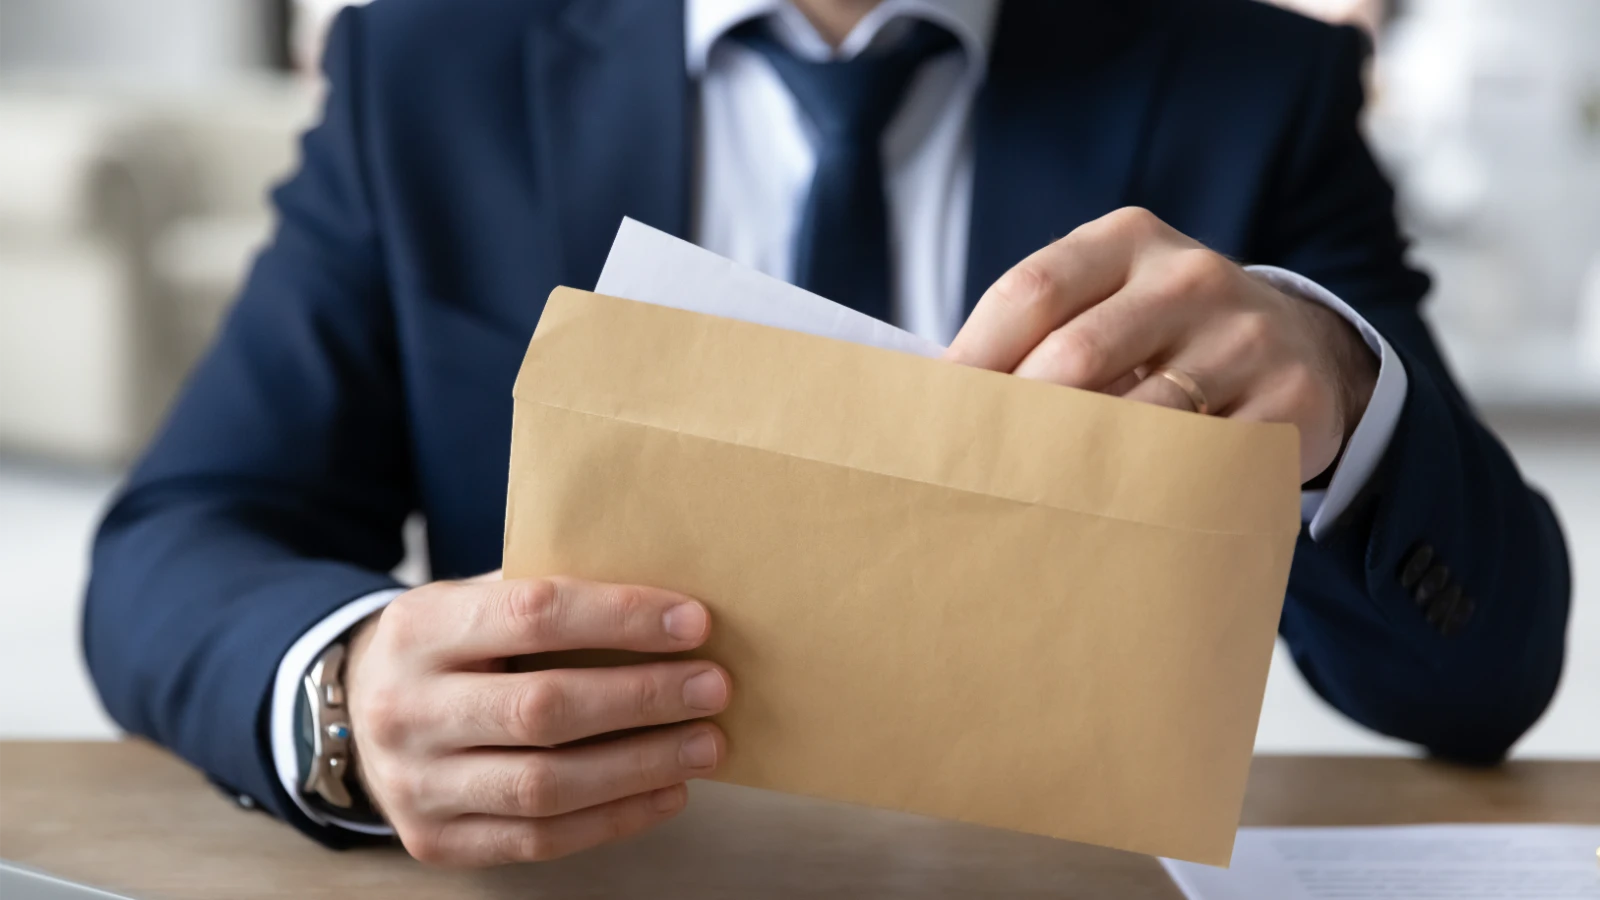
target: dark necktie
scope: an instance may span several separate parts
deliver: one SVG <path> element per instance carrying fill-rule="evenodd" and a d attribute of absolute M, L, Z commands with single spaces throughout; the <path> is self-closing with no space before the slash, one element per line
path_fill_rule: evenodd
<path fill-rule="evenodd" d="M 957 45 L 950 31 L 924 21 L 916 21 L 900 42 L 881 52 L 868 51 L 850 60 L 817 62 L 799 58 L 771 36 L 762 21 L 751 21 L 733 30 L 731 37 L 767 58 L 816 132 L 816 168 L 797 232 L 794 250 L 794 281 L 798 286 L 885 321 L 890 321 L 892 281 L 881 141 L 886 126 L 898 110 L 911 79 L 920 65 Z"/>

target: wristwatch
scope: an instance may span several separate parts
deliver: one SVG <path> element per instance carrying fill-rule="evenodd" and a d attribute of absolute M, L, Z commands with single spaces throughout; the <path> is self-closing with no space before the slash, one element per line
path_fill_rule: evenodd
<path fill-rule="evenodd" d="M 311 807 L 340 819 L 365 824 L 380 824 L 382 820 L 354 775 L 354 746 L 343 684 L 344 665 L 348 641 L 342 638 L 329 646 L 313 663 L 302 679 L 302 688 L 296 699 L 297 742 L 296 748 L 301 798 Z"/>

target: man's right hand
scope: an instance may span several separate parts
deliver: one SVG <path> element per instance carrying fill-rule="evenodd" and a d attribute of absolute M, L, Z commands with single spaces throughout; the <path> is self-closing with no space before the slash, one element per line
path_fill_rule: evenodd
<path fill-rule="evenodd" d="M 497 574 L 473 581 L 432 583 L 407 592 L 359 628 L 350 645 L 345 681 L 360 774 L 365 788 L 412 855 L 425 862 L 472 866 L 556 858 L 640 831 L 674 816 L 687 802 L 686 780 L 711 774 L 725 753 L 724 736 L 713 723 L 691 721 L 720 712 L 727 705 L 731 681 L 719 665 L 699 660 L 658 661 L 623 667 L 507 672 L 506 658 L 549 651 L 606 648 L 662 653 L 688 650 L 703 644 L 711 628 L 705 605 L 670 591 L 559 578 L 501 581 Z M 639 728 L 649 729 L 571 746 L 586 738 Z"/>

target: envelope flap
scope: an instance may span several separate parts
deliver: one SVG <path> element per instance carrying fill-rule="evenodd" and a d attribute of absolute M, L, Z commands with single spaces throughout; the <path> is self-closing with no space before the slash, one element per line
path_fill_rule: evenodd
<path fill-rule="evenodd" d="M 1187 413 L 881 349 L 560 287 L 551 294 L 515 384 L 516 399 L 959 490 L 1154 526 L 1233 534 L 1281 534 L 1299 532 L 1298 435 L 1292 425 L 1241 422 Z"/>

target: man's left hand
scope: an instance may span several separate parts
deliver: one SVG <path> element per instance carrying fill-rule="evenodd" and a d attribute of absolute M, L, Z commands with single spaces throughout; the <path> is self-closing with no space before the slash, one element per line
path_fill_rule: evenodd
<path fill-rule="evenodd" d="M 1288 295 L 1175 230 L 1144 209 L 1123 208 L 1085 225 L 1020 262 L 986 291 L 945 355 L 960 363 L 1192 411 L 1198 398 L 1180 382 L 1190 379 L 1211 415 L 1294 424 L 1301 434 L 1301 482 L 1314 481 L 1334 464 L 1350 431 L 1358 424 L 1376 383 L 1378 360 L 1351 324 L 1320 303 Z M 1155 377 L 1165 367 L 1174 377 Z"/>

